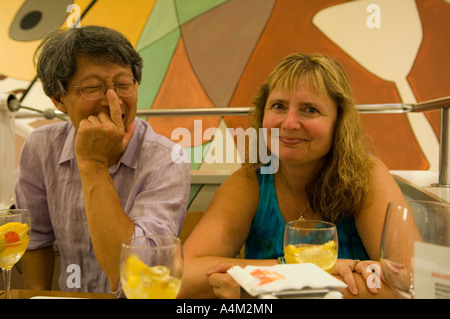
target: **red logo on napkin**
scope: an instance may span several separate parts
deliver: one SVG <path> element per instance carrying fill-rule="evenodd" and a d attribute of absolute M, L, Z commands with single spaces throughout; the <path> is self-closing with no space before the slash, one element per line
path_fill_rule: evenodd
<path fill-rule="evenodd" d="M 259 269 L 257 269 L 253 271 L 249 274 L 256 278 L 260 281 L 259 285 L 263 285 L 277 280 L 282 280 L 286 278 L 282 275 L 278 273 L 272 271 Z"/>

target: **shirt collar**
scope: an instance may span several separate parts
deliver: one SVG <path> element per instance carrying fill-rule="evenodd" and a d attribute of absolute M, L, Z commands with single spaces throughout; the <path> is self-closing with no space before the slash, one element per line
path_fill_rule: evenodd
<path fill-rule="evenodd" d="M 64 163 L 72 160 L 75 159 L 74 146 L 76 132 L 71 122 L 70 121 L 65 124 L 70 126 L 66 137 L 66 138 L 61 154 L 59 162 L 60 165 Z"/>

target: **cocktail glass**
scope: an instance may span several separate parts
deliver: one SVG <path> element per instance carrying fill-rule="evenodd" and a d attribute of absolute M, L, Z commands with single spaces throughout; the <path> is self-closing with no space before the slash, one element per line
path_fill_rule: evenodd
<path fill-rule="evenodd" d="M 0 267 L 2 270 L 4 278 L 5 292 L 5 299 L 10 299 L 10 293 L 11 271 L 14 265 L 18 262 L 25 252 L 29 242 L 29 238 L 31 223 L 29 211 L 25 209 L 5 209 L 0 211 Z"/>

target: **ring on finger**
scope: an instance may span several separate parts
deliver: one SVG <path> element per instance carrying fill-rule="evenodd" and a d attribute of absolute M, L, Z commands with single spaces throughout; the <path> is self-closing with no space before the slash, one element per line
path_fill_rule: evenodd
<path fill-rule="evenodd" d="M 358 259 L 354 259 L 353 262 L 353 267 L 352 272 L 354 272 L 356 268 L 357 264 L 361 261 Z"/>

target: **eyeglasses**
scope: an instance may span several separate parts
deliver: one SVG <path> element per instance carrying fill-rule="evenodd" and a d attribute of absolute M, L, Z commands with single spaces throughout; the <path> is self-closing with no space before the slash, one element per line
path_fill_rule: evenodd
<path fill-rule="evenodd" d="M 116 83 L 105 83 L 95 80 L 90 80 L 85 83 L 82 83 L 78 85 L 73 85 L 74 87 L 79 89 L 80 95 L 89 100 L 95 100 L 101 98 L 105 94 L 108 85 L 112 85 L 115 91 L 119 96 L 124 97 L 128 97 L 133 96 L 136 92 L 136 85 L 137 80 L 133 78 L 131 79 L 121 80 Z"/>

